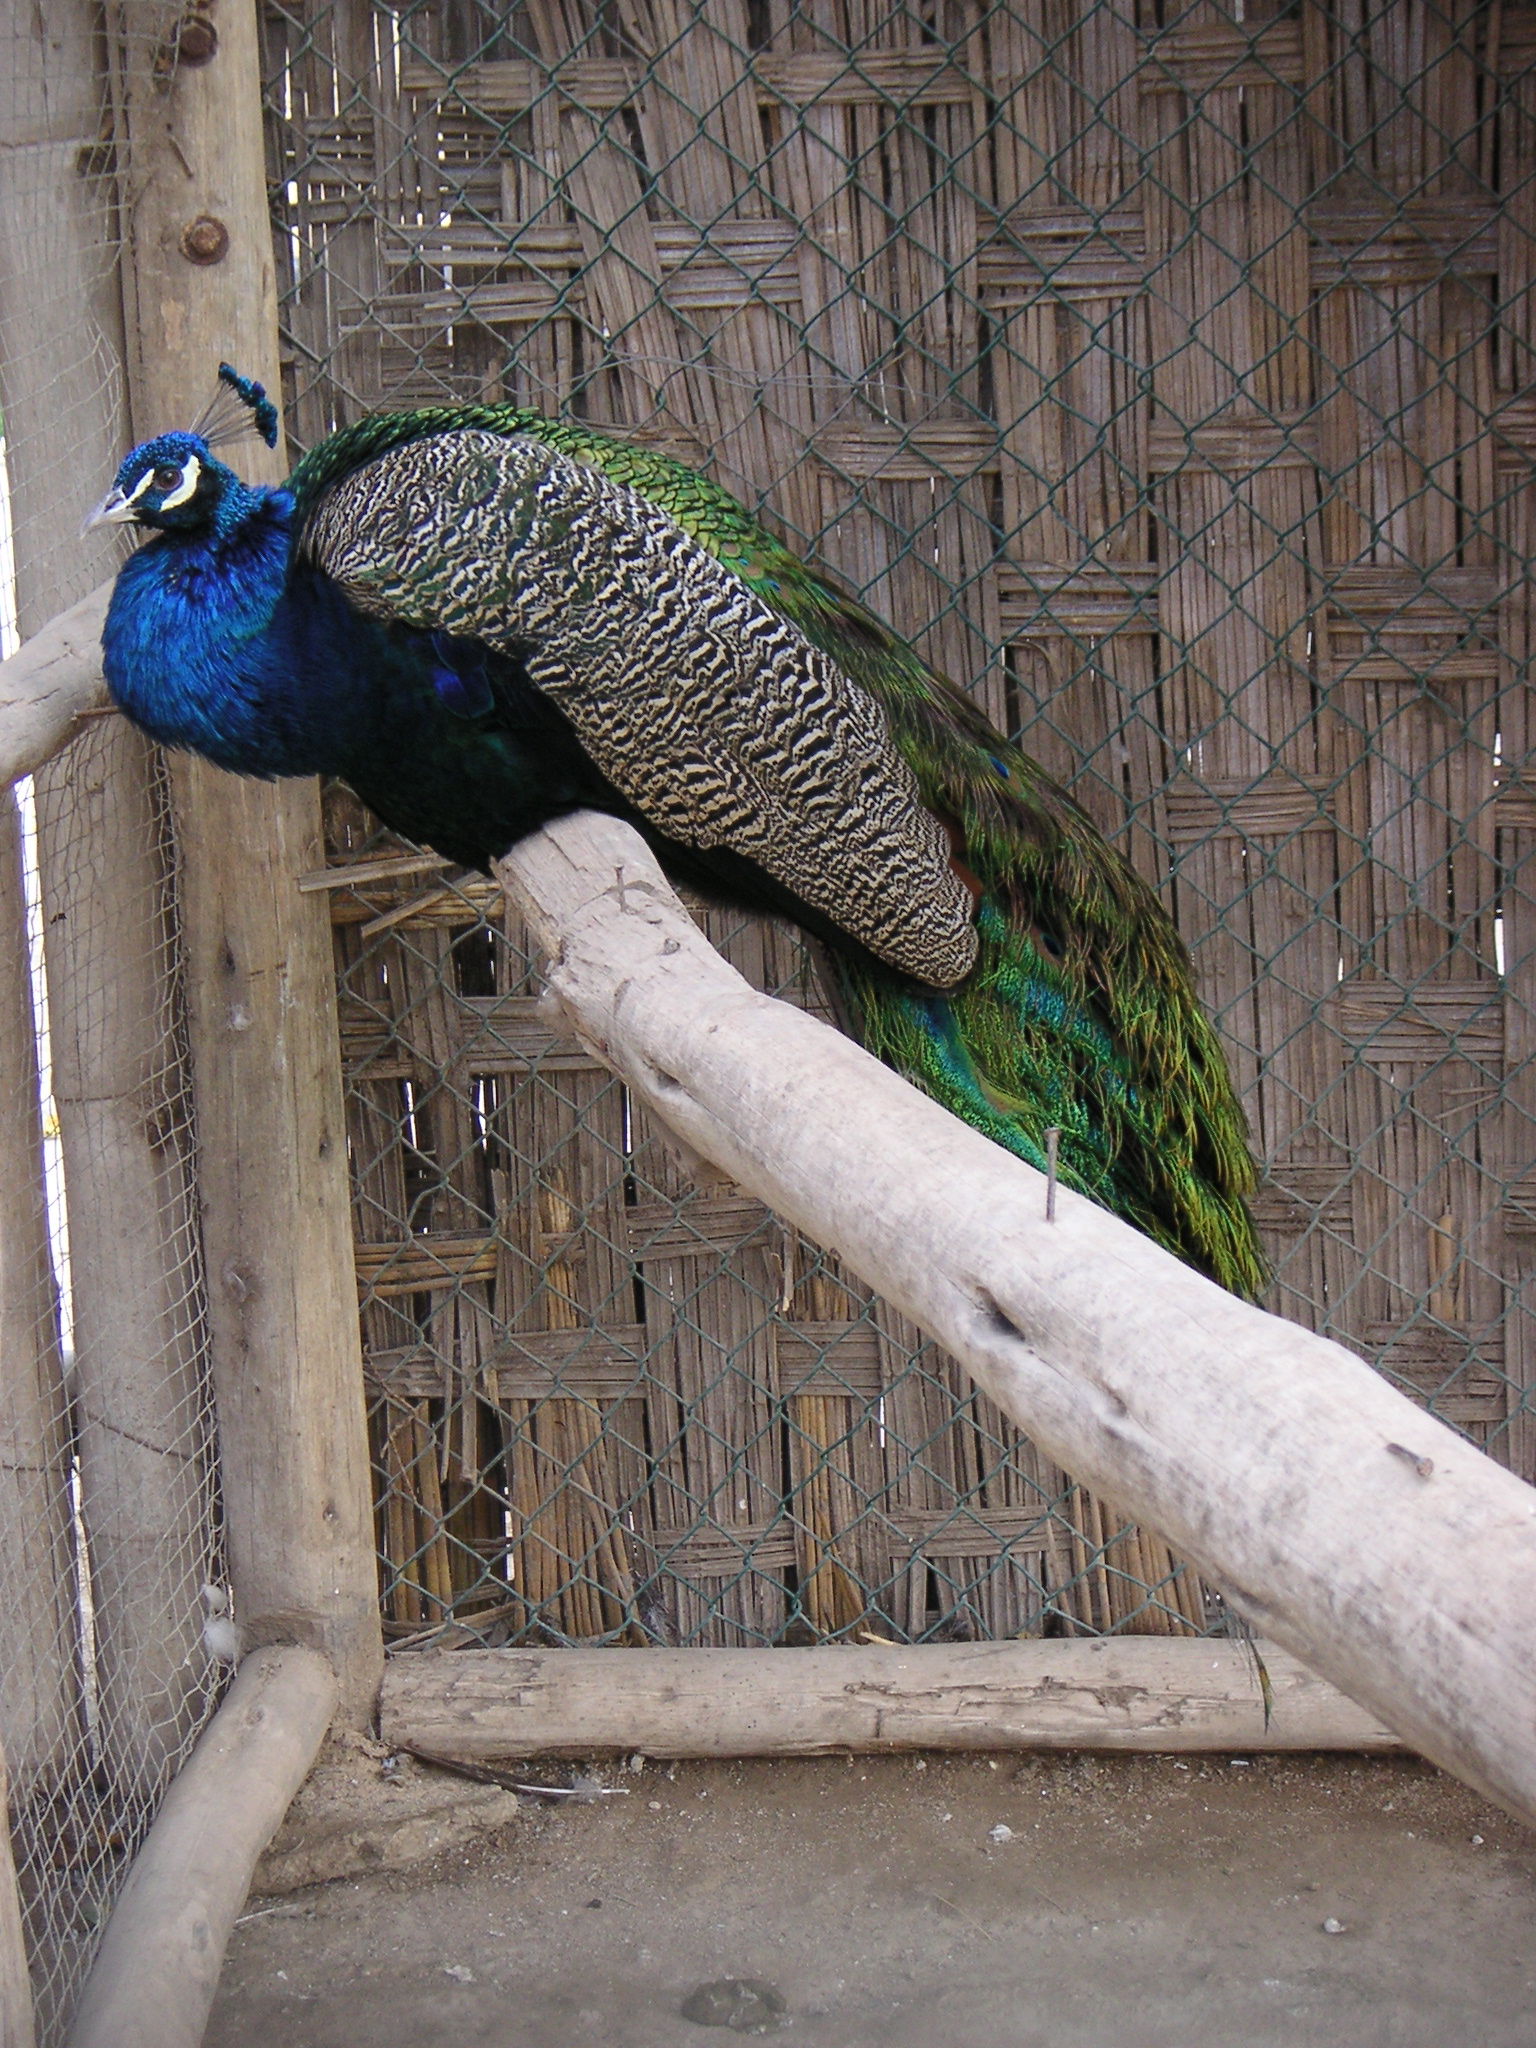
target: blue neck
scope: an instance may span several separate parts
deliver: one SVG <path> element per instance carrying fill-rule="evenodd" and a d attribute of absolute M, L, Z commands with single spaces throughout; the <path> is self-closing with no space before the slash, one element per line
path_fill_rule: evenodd
<path fill-rule="evenodd" d="M 286 603 L 293 503 L 286 491 L 252 488 L 231 479 L 208 528 L 193 535 L 158 534 L 124 565 L 117 582 L 103 634 L 104 672 L 114 699 L 125 713 L 162 744 L 196 750 L 228 768 L 259 775 L 306 773 L 318 766 L 291 644 L 293 623 Z"/>

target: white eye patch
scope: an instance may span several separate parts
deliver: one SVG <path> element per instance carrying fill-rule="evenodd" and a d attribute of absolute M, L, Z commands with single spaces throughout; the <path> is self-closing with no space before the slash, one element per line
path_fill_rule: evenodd
<path fill-rule="evenodd" d="M 188 501 L 195 494 L 202 472 L 202 466 L 196 455 L 189 455 L 180 467 L 178 484 L 161 500 L 161 510 L 171 509 Z M 160 469 L 169 465 L 158 465 L 147 470 L 124 499 L 125 505 L 133 505 L 150 490 Z"/>
<path fill-rule="evenodd" d="M 161 501 L 161 511 L 171 509 L 189 500 L 197 490 L 203 467 L 195 455 L 189 455 L 183 467 L 181 483 Z"/>

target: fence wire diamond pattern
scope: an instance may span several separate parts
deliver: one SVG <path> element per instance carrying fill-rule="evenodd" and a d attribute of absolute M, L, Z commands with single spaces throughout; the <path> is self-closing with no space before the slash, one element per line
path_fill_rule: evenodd
<path fill-rule="evenodd" d="M 1037 0 L 1031 5 L 533 0 L 519 5 L 316 3 L 265 8 L 290 425 L 303 444 L 377 404 L 501 397 L 612 424 L 707 469 L 891 617 L 1053 770 L 1164 896 L 1188 943 L 1253 1121 L 1275 1308 L 1346 1343 L 1526 1477 L 1536 1477 L 1532 1318 L 1536 787 L 1527 714 L 1536 9 L 1395 1 L 1237 9 Z M 492 887 L 385 839 L 341 791 L 329 799 L 334 910 L 386 1622 L 394 1640 L 715 1643 L 1210 1628 L 1220 1605 L 1159 1541 L 1071 1482 L 869 1290 L 733 1189 L 694 1183 L 612 1078 L 548 1025 L 521 932 Z M 701 910 L 710 932 L 755 983 L 816 1006 L 816 979 L 792 933 Z"/>

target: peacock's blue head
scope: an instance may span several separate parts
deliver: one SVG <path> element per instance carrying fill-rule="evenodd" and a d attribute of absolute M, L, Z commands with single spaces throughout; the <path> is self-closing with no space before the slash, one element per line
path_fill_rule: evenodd
<path fill-rule="evenodd" d="M 213 399 L 189 430 L 167 432 L 134 448 L 122 463 L 111 490 L 85 522 L 82 532 L 101 524 L 130 523 L 188 538 L 229 531 L 249 511 L 256 495 L 212 455 L 211 450 L 253 432 L 271 448 L 277 444 L 280 415 L 261 384 L 222 362 Z"/>
<path fill-rule="evenodd" d="M 213 457 L 203 436 L 191 431 L 168 432 L 134 448 L 121 465 L 110 491 L 86 521 L 86 529 L 109 523 L 128 523 L 188 536 L 216 529 L 225 499 L 242 488 L 234 473 Z"/>

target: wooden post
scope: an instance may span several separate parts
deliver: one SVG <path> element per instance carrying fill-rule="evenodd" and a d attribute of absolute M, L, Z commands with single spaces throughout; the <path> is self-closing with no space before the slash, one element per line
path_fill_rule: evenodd
<path fill-rule="evenodd" d="M 8 1589 L 0 1607 L 0 1730 L 24 1804 L 38 1775 L 58 1768 L 79 1736 L 73 1546 L 67 1490 L 68 1447 L 57 1307 L 48 1238 L 31 969 L 21 875 L 20 819 L 9 788 L 0 799 L 0 1567 Z M 51 293 L 39 295 L 40 275 L 56 234 L 68 242 L 81 141 L 99 134 L 99 119 L 83 117 L 91 74 L 87 37 L 84 64 L 66 23 L 50 38 L 36 10 L 18 0 L 0 0 L 0 41 L 8 55 L 0 105 L 0 399 L 6 435 L 9 502 L 18 585 L 38 584 L 50 537 L 34 530 L 39 481 L 27 460 L 33 395 L 50 383 L 69 341 L 44 328 L 59 309 Z M 68 630 L 43 649 L 39 687 L 24 708 L 0 687 L 17 733 L 35 747 L 76 693 L 58 688 L 47 672 L 79 642 Z M 26 632 L 62 607 L 54 590 L 39 619 L 21 622 Z"/>
<path fill-rule="evenodd" d="M 583 812 L 524 841 L 497 869 L 552 961 L 549 984 L 583 1038 L 688 1145 L 849 1265 L 964 1362 L 990 1397 L 1065 1469 L 1162 1534 L 1226 1590 L 1248 1619 L 1428 1756 L 1531 1822 L 1536 1821 L 1536 1494 L 1337 1345 L 1235 1299 L 1084 1198 L 1058 1190 L 1055 1221 L 1045 1220 L 1045 1178 L 959 1123 L 835 1031 L 751 989 L 701 937 L 636 833 L 614 820 Z"/>
<path fill-rule="evenodd" d="M 371 1720 L 382 1661 L 330 931 L 322 899 L 298 894 L 295 877 L 323 863 L 318 787 L 312 782 L 256 783 L 178 756 L 173 771 L 204 1237 L 224 1504 L 237 1614 L 248 1640 L 298 1640 L 325 1649 L 339 1674 L 342 1720 L 359 1727 Z M 279 391 L 274 270 L 266 199 L 255 0 L 220 0 L 215 54 L 199 66 L 160 63 L 144 38 L 121 33 L 136 11 L 117 9 L 121 105 L 132 194 L 125 208 L 129 378 L 134 430 L 141 438 L 192 419 L 211 393 L 222 357 Z M 281 476 L 284 465 L 253 441 L 237 457 L 255 478 Z"/>
<path fill-rule="evenodd" d="M 36 777 L 38 841 L 53 1067 L 72 1258 L 73 1378 L 83 1518 L 90 1544 L 101 1757 L 119 1799 L 152 1799 L 200 1713 L 213 1668 L 201 1645 L 200 1587 L 210 1571 L 211 1507 L 200 1376 L 203 1313 L 191 1184 L 190 1133 L 174 1012 L 168 833 L 151 747 L 122 720 L 96 721 Z M 0 300 L 6 307 L 0 377 L 15 536 L 18 627 L 35 634 L 70 600 L 113 574 L 120 548 L 110 532 L 79 533 L 82 514 L 110 482 L 127 439 L 115 209 L 98 164 L 103 94 L 91 0 L 55 0 L 45 21 L 29 0 L 0 0 L 0 37 L 29 88 L 0 150 Z"/>
<path fill-rule="evenodd" d="M 204 1306 L 193 1181 L 191 1110 L 180 1043 L 167 819 L 157 793 L 152 750 L 123 720 L 111 720 L 76 740 L 36 781 L 53 1072 L 69 1230 L 74 1345 L 72 1374 L 83 1521 L 90 1553 L 102 1760 L 119 1799 L 153 1801 L 203 1713 L 218 1674 L 203 1646 L 200 1588 L 216 1567 L 211 1436 L 206 1416 Z"/>
<path fill-rule="evenodd" d="M 34 2048 L 33 2005 L 9 1830 L 7 1773 L 4 1749 L 0 1746 L 0 2048 Z"/>
<path fill-rule="evenodd" d="M 48 1242 L 36 1044 L 21 869 L 20 821 L 13 794 L 0 792 L 0 1545 L 5 1591 L 0 1603 L 0 1734 L 22 1793 L 60 1761 L 79 1734 L 73 1551 L 67 1491 L 67 1437 L 56 1300 Z"/>
<path fill-rule="evenodd" d="M 167 1795 L 118 1899 L 68 2033 L 69 2048 L 197 2048 L 202 2041 L 228 1939 L 258 1861 L 320 1749 L 336 1697 L 336 1680 L 324 1657 L 313 1651 L 291 1647 L 263 1649 L 245 1660 L 228 1695 Z"/>

